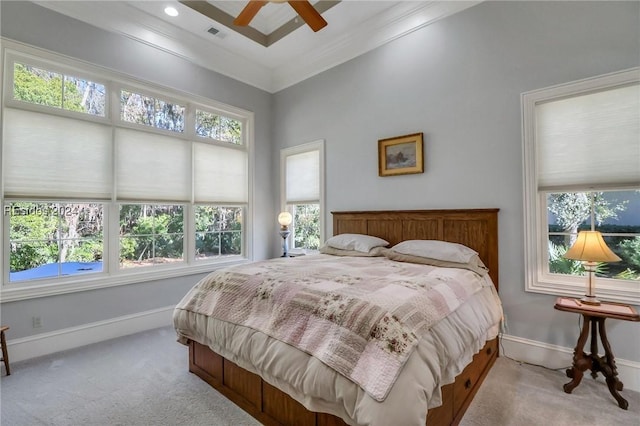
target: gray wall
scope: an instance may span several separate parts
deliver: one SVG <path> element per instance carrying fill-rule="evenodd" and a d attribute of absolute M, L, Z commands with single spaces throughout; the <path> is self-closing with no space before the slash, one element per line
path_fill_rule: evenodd
<path fill-rule="evenodd" d="M 327 210 L 467 208 L 499 207 L 500 291 L 507 317 L 508 334 L 565 347 L 574 347 L 578 332 L 578 315 L 553 310 L 554 296 L 524 292 L 523 209 L 520 93 L 640 65 L 639 2 L 491 2 L 478 5 L 424 28 L 276 94 L 274 98 L 274 142 L 278 149 L 321 138 L 326 139 L 327 187 Z M 425 141 L 425 173 L 421 174 L 380 178 L 377 173 L 377 139 L 424 131 Z M 640 362 L 640 347 L 637 324 L 612 320 L 608 322 L 609 337 L 617 357 Z M 277 148 L 272 155 L 274 168 L 278 160 Z M 330 214 L 326 214 L 327 223 L 331 226 Z"/>
<path fill-rule="evenodd" d="M 255 113 L 255 146 L 253 239 L 254 259 L 270 257 L 272 249 L 277 243 L 275 188 L 271 186 L 274 174 L 267 159 L 271 158 L 271 94 L 195 65 L 178 57 L 125 37 L 102 30 L 27 2 L 2 2 L 1 7 L 1 32 L 2 36 L 106 67 L 144 80 L 232 105 Z M 11 325 L 10 339 L 18 338 L 155 309 L 176 304 L 201 275 L 134 284 L 56 296 L 6 303 L 1 304 L 2 324 Z M 32 329 L 31 316 L 41 316 L 43 328 Z"/>

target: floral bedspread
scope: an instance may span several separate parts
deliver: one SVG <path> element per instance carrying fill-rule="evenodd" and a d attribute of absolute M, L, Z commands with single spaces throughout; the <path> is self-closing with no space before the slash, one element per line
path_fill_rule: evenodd
<path fill-rule="evenodd" d="M 393 261 L 382 257 L 341 257 L 326 255 L 312 255 L 301 257 L 263 261 L 224 269 L 211 273 L 193 287 L 176 308 L 214 317 L 221 320 L 253 328 L 308 353 L 359 385 L 376 400 L 383 401 L 405 362 L 421 336 L 440 320 L 452 312 L 483 287 L 491 284 L 475 273 L 461 269 L 441 268 Z"/>

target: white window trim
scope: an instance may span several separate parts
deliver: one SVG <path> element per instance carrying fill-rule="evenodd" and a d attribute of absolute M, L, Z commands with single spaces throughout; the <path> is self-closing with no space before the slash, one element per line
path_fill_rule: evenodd
<path fill-rule="evenodd" d="M 524 93 L 521 95 L 522 113 L 522 131 L 524 214 L 524 243 L 525 289 L 529 292 L 578 297 L 584 296 L 587 276 L 578 277 L 560 274 L 551 274 L 547 272 L 547 263 L 546 232 L 548 228 L 546 206 L 546 193 L 537 191 L 537 168 L 536 161 L 537 155 L 535 137 L 535 108 L 536 104 L 571 96 L 609 89 L 640 82 L 640 67 L 631 69 Z M 632 282 L 598 277 L 596 281 L 596 294 L 602 299 L 640 305 L 640 285 L 636 285 Z"/>
<path fill-rule="evenodd" d="M 129 272 L 125 274 L 106 275 L 101 273 L 81 275 L 69 281 L 56 281 L 54 286 L 50 280 L 38 280 L 37 284 L 33 284 L 20 288 L 3 288 L 0 294 L 1 303 L 51 296 L 117 286 L 188 276 L 211 272 L 228 266 L 251 262 L 245 258 L 232 260 L 230 257 L 228 261 L 198 265 L 184 265 L 179 267 L 165 268 L 144 271 L 140 270 Z"/>
<path fill-rule="evenodd" d="M 11 64 L 15 62 L 24 63 L 51 71 L 80 78 L 102 84 L 107 92 L 112 90 L 107 77 L 103 74 L 87 70 L 84 64 L 79 68 L 75 68 L 69 64 L 61 65 L 62 57 L 55 60 L 55 54 L 50 54 L 39 56 L 29 48 L 2 39 L 3 51 L 3 72 L 4 70 L 4 62 Z M 105 117 L 60 108 L 59 109 L 43 105 L 15 100 L 13 88 L 14 70 L 12 66 L 5 74 L 6 81 L 3 86 L 10 89 L 4 92 L 4 106 L 72 118 L 108 124 L 111 120 L 111 100 L 109 96 L 105 96 Z"/>
<path fill-rule="evenodd" d="M 320 234 L 320 245 L 324 244 L 325 238 L 325 158 L 324 147 L 325 143 L 324 139 L 314 141 L 288 148 L 281 149 L 280 156 L 280 193 L 281 195 L 280 212 L 285 211 L 291 212 L 287 205 L 286 196 L 286 158 L 289 156 L 303 153 L 311 151 L 319 151 L 320 183 L 319 181 L 320 197 L 318 201 L 320 208 L 319 228 Z"/>
<path fill-rule="evenodd" d="M 4 107 L 16 108 L 98 122 L 118 127 L 125 127 L 223 147 L 248 151 L 248 203 L 237 205 L 244 208 L 242 249 L 245 254 L 210 260 L 196 259 L 191 244 L 195 244 L 193 232 L 193 188 L 190 202 L 169 201 L 129 200 L 133 203 L 154 204 L 185 204 L 184 261 L 174 265 L 160 265 L 149 268 L 122 269 L 118 267 L 119 251 L 118 237 L 112 232 L 104 236 L 103 264 L 106 271 L 67 277 L 8 283 L 9 265 L 8 253 L 4 253 L 0 262 L 0 303 L 145 282 L 205 273 L 231 265 L 249 262 L 253 257 L 252 237 L 253 233 L 253 171 L 255 166 L 254 139 L 254 113 L 197 95 L 180 92 L 107 69 L 102 67 L 8 39 L 0 37 L 0 53 L 3 59 L 0 68 L 0 80 L 4 87 L 13 87 L 13 70 L 6 71 L 7 64 L 25 61 L 36 66 L 104 84 L 108 92 L 105 108 L 105 117 L 97 116 L 13 100 L 13 90 L 6 90 L 0 100 Z M 127 123 L 120 120 L 119 109 L 119 91 L 123 88 L 183 104 L 187 108 L 185 114 L 201 109 L 243 121 L 243 145 L 204 139 L 196 135 L 195 130 L 186 128 L 182 133 Z M 112 196 L 112 200 L 97 200 L 105 206 L 104 218 L 106 230 L 119 228 L 117 205 L 128 201 L 117 200 Z M 7 218 L 0 219 L 0 241 L 5 248 L 8 244 Z M 4 198 L 4 182 L 0 182 L 0 201 L 17 201 Z M 53 202 L 72 203 L 78 200 L 53 200 Z M 236 203 L 224 203 L 225 207 Z"/>

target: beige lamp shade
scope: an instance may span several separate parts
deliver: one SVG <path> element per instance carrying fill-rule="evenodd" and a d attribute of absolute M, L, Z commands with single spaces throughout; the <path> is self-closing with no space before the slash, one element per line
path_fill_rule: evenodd
<path fill-rule="evenodd" d="M 290 225 L 292 221 L 292 215 L 288 212 L 284 211 L 286 212 L 281 212 L 278 217 L 278 221 L 280 225 L 285 227 Z"/>
<path fill-rule="evenodd" d="M 564 257 L 569 259 L 592 262 L 616 262 L 621 260 L 617 255 L 610 250 L 603 239 L 602 234 L 597 231 L 580 231 L 578 235 L 577 239 L 570 249 L 565 253 Z"/>

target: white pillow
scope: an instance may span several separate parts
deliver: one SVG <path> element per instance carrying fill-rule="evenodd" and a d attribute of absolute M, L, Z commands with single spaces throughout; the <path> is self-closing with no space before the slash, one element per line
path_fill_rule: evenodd
<path fill-rule="evenodd" d="M 478 253 L 470 248 L 461 244 L 454 243 L 436 240 L 407 240 L 394 245 L 391 250 L 404 254 L 429 258 L 452 262 L 464 263 L 468 263 L 474 255 L 477 257 Z"/>
<path fill-rule="evenodd" d="M 439 267 L 452 268 L 467 269 L 483 276 L 487 274 L 488 270 L 477 255 L 474 255 L 469 262 L 464 263 L 460 262 L 444 261 L 427 257 L 408 255 L 389 249 L 382 249 L 384 256 L 392 260 L 396 261 L 430 265 Z"/>
<path fill-rule="evenodd" d="M 344 250 L 353 250 L 368 253 L 373 247 L 383 247 L 388 245 L 389 243 L 383 239 L 377 237 L 360 234 L 339 234 L 328 239 L 325 244 L 331 247 Z"/>
<path fill-rule="evenodd" d="M 336 256 L 351 257 L 383 257 L 385 252 L 389 250 L 384 247 L 376 247 L 372 248 L 369 252 L 365 252 L 354 250 L 344 250 L 333 247 L 326 245 L 320 247 L 319 252 L 323 254 L 327 254 Z"/>

